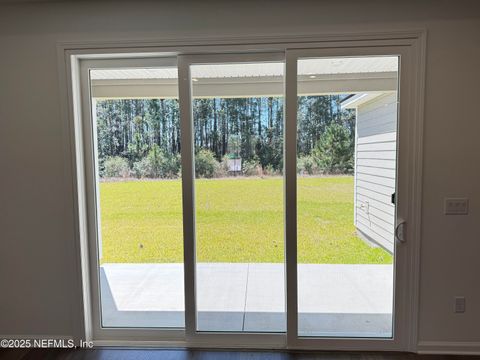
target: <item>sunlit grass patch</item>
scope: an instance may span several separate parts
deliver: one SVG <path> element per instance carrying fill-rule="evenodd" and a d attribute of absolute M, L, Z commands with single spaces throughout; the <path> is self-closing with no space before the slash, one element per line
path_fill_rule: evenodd
<path fill-rule="evenodd" d="M 197 259 L 201 262 L 284 262 L 284 248 L 283 180 L 279 178 L 227 178 L 209 180 L 203 179 L 195 181 L 196 201 L 196 213 Z M 102 262 L 151 263 L 183 262 L 183 243 L 181 192 L 181 182 L 177 180 L 102 182 L 100 186 L 101 216 L 101 227 L 103 250 Z M 349 176 L 333 177 L 307 177 L 298 179 L 298 262 L 303 263 L 338 263 L 349 264 L 364 263 L 392 263 L 392 256 L 382 249 L 371 247 L 357 237 L 353 219 L 353 177 Z"/>

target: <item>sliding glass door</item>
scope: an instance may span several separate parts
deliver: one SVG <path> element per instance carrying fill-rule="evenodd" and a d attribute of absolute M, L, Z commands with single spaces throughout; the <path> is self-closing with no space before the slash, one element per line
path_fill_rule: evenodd
<path fill-rule="evenodd" d="M 297 64 L 297 241 L 298 336 L 319 337 L 358 337 L 391 338 L 393 333 L 394 228 L 395 220 L 395 205 L 391 199 L 395 195 L 398 85 L 398 56 L 353 57 L 299 58 Z"/>
<path fill-rule="evenodd" d="M 92 294 L 94 299 L 93 318 L 103 329 L 143 328 L 177 329 L 185 327 L 183 240 L 182 231 L 183 227 L 180 142 L 180 126 L 176 59 L 124 59 L 120 60 L 95 60 L 82 62 L 82 72 L 84 100 L 92 119 L 84 124 L 84 139 L 91 151 L 87 158 L 90 162 L 87 171 L 94 181 L 87 184 L 93 196 L 89 198 L 95 210 L 90 219 L 95 226 L 91 251 L 91 272 L 96 275 L 92 280 Z"/>
<path fill-rule="evenodd" d="M 400 48 L 388 55 L 375 49 L 288 50 L 286 72 L 286 225 L 287 299 L 287 326 L 288 340 L 293 346 L 334 348 L 340 344 L 351 346 L 361 340 L 362 346 L 372 346 L 380 341 L 394 348 L 401 345 L 403 340 L 401 316 L 405 316 L 405 300 L 402 293 L 407 286 L 401 280 L 405 273 L 407 247 L 404 243 L 404 224 L 401 219 L 407 214 L 405 173 L 399 171 L 406 166 L 401 155 L 401 135 L 407 133 L 406 124 L 399 121 L 399 114 L 407 109 L 407 105 L 400 102 L 399 91 L 401 84 L 406 90 L 408 67 L 401 68 L 401 61 L 408 57 Z"/>
<path fill-rule="evenodd" d="M 233 336 L 243 333 L 286 333 L 285 296 L 283 170 L 283 104 L 284 70 L 283 54 L 227 55 L 182 57 L 180 62 L 188 76 L 181 76 L 183 83 L 189 98 L 182 102 L 182 117 L 189 126 L 188 133 L 192 135 L 186 150 L 192 157 L 192 209 L 193 245 L 187 261 L 192 261 L 194 275 L 191 279 L 191 310 L 195 328 L 190 330 L 193 338 L 201 338 L 211 332 Z"/>
<path fill-rule="evenodd" d="M 408 255 L 402 219 L 408 216 L 409 170 L 405 154 L 410 127 L 398 115 L 408 111 L 408 103 L 400 99 L 400 88 L 409 90 L 412 71 L 405 61 L 410 53 L 403 46 L 379 48 L 294 49 L 271 53 L 180 55 L 169 58 L 82 60 L 80 69 L 82 105 L 90 119 L 82 124 L 85 162 L 89 239 L 92 316 L 95 336 L 133 335 L 151 340 L 171 338 L 193 346 L 207 344 L 307 348 L 362 347 L 400 349 L 405 345 L 404 319 L 406 306 Z"/>

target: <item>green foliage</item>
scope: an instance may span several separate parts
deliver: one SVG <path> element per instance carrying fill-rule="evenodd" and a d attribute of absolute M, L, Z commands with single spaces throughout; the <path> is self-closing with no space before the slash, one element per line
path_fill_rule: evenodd
<path fill-rule="evenodd" d="M 229 158 L 239 158 L 240 156 L 241 143 L 241 139 L 239 135 L 230 135 L 228 139 L 227 149 L 228 153 Z"/>
<path fill-rule="evenodd" d="M 268 164 L 263 170 L 262 169 L 263 175 L 268 176 L 277 176 L 282 174 L 282 170 L 280 169 L 275 169 L 272 165 Z"/>
<path fill-rule="evenodd" d="M 256 144 L 256 153 L 258 160 L 261 165 L 263 169 L 270 167 L 276 171 L 281 173 L 283 170 L 283 137 L 281 133 L 276 133 L 275 129 L 270 128 L 265 130 L 266 135 L 267 136 L 263 139 L 258 138 Z"/>
<path fill-rule="evenodd" d="M 232 158 L 229 154 L 225 154 L 227 155 L 224 155 L 220 163 L 220 165 L 221 171 L 227 174 L 229 170 L 229 165 L 228 167 L 229 162 L 227 161 Z"/>
<path fill-rule="evenodd" d="M 152 171 L 150 162 L 146 157 L 138 161 L 133 164 L 133 171 L 134 175 L 138 178 L 146 178 L 153 177 L 152 175 L 153 171 Z"/>
<path fill-rule="evenodd" d="M 193 145 L 197 151 L 202 149 L 211 151 L 218 162 L 226 155 L 242 158 L 242 162 L 255 160 L 259 162 L 264 174 L 281 174 L 283 170 L 283 99 L 279 97 L 251 97 L 247 98 L 206 98 L 193 100 L 193 118 L 194 122 Z M 163 156 L 171 160 L 180 153 L 180 126 L 178 102 L 176 99 L 119 99 L 97 101 L 97 134 L 100 175 L 104 176 L 104 162 L 106 158 L 119 156 L 126 158 L 137 176 L 144 177 L 153 177 L 160 173 L 162 178 L 167 173 L 176 175 L 179 171 L 158 169 L 158 161 L 150 157 L 154 146 L 158 146 Z M 310 156 L 322 136 L 333 122 L 348 130 L 353 144 L 355 117 L 354 111 L 342 109 L 340 103 L 343 95 L 330 95 L 326 96 L 303 96 L 298 98 L 298 156 Z M 317 156 L 323 165 L 325 172 L 343 172 L 344 165 L 331 169 L 324 155 L 319 154 L 317 148 Z M 215 176 L 223 176 L 229 174 L 221 167 L 213 171 Z M 201 176 L 211 176 L 211 170 L 204 169 Z M 308 173 L 312 170 L 307 163 L 308 169 L 301 170 Z"/>
<path fill-rule="evenodd" d="M 147 144 L 143 143 L 141 135 L 137 131 L 134 135 L 132 142 L 128 144 L 127 149 L 127 155 L 131 162 L 135 162 L 143 158 L 147 152 L 148 148 Z"/>
<path fill-rule="evenodd" d="M 316 173 L 317 171 L 317 165 L 314 158 L 311 156 L 303 156 L 298 159 L 297 164 L 297 172 L 300 174 L 305 174 L 312 175 Z"/>
<path fill-rule="evenodd" d="M 324 173 L 333 174 L 343 174 L 352 173 L 353 169 L 353 158 L 354 146 L 351 132 L 348 128 L 336 123 L 332 123 L 326 128 L 325 132 L 321 135 L 319 140 L 316 145 L 315 149 L 312 151 L 312 155 L 318 166 Z"/>
<path fill-rule="evenodd" d="M 130 172 L 128 161 L 124 158 L 117 156 L 113 157 L 107 157 L 104 162 L 103 176 L 111 178 L 122 177 L 128 177 Z"/>
<path fill-rule="evenodd" d="M 159 146 L 155 144 L 149 152 L 148 155 L 141 160 L 135 163 L 133 167 L 135 175 L 139 178 L 173 178 L 177 177 L 180 170 L 180 157 L 177 155 L 165 155 Z"/>
<path fill-rule="evenodd" d="M 228 176 L 229 167 L 228 166 L 228 159 L 230 158 L 228 154 L 222 158 L 222 159 L 218 164 L 218 165 L 215 170 L 214 175 L 215 178 L 219 178 Z"/>
<path fill-rule="evenodd" d="M 250 160 L 243 161 L 242 166 L 242 171 L 244 175 L 249 176 L 259 176 L 263 175 L 262 171 L 262 167 L 257 158 L 252 158 L 254 159 Z"/>
<path fill-rule="evenodd" d="M 220 165 L 217 161 L 212 151 L 201 149 L 195 156 L 195 171 L 196 177 L 201 178 L 213 178 Z"/>

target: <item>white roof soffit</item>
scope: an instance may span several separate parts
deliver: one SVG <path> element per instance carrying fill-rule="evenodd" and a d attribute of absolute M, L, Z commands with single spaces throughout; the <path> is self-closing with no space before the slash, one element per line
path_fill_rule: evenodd
<path fill-rule="evenodd" d="M 397 87 L 397 77 L 398 61 L 397 57 L 367 57 L 363 58 L 299 59 L 298 76 L 298 95 L 318 95 L 348 93 L 362 93 L 376 91 L 394 91 Z M 269 63 L 217 64 L 193 65 L 191 69 L 193 82 L 193 96 L 205 98 L 212 97 L 223 97 L 227 98 L 240 97 L 283 96 L 284 83 L 284 64 L 281 62 Z M 173 98 L 178 96 L 177 77 L 177 68 L 131 69 L 99 69 L 91 70 L 92 88 L 92 95 L 96 98 Z"/>

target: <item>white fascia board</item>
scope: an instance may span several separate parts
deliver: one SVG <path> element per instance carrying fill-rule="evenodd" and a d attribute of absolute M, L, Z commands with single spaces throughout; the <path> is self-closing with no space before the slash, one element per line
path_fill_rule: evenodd
<path fill-rule="evenodd" d="M 312 96 L 371 92 L 388 92 L 396 89 L 397 81 L 395 73 L 380 73 L 375 74 L 350 74 L 324 75 L 313 78 L 302 76 L 298 78 L 298 96 Z M 272 76 L 257 78 L 229 78 L 201 79 L 193 84 L 193 96 L 200 98 L 210 98 L 215 97 L 234 98 L 270 96 L 283 96 L 284 80 L 282 76 Z M 178 95 L 176 79 L 119 79 L 117 80 L 92 80 L 92 96 L 100 99 L 151 98 L 174 98 Z"/>
<path fill-rule="evenodd" d="M 343 101 L 341 104 L 342 109 L 355 109 L 359 106 L 368 102 L 378 97 L 394 91 L 392 90 L 388 90 L 390 91 L 379 91 L 365 92 L 359 93 Z"/>

